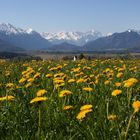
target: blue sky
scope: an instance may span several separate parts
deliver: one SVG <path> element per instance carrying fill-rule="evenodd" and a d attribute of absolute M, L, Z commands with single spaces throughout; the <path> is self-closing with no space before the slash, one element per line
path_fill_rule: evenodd
<path fill-rule="evenodd" d="M 140 30 L 140 0 L 0 0 L 0 22 L 10 23 L 19 27 L 26 28 L 30 27 L 40 32 L 44 31 L 46 32 L 69 31 L 84 31 L 88 30 L 93 29 L 100 31 L 103 33 L 124 31 L 128 29 L 136 29 Z"/>

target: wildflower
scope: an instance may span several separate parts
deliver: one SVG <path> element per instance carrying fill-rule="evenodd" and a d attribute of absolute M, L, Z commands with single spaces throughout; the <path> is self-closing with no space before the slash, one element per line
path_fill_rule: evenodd
<path fill-rule="evenodd" d="M 75 72 L 79 72 L 80 71 L 80 67 L 76 68 L 73 68 L 72 71 Z"/>
<path fill-rule="evenodd" d="M 30 101 L 31 104 L 36 102 L 40 102 L 48 100 L 48 98 L 46 97 L 36 97 Z"/>
<path fill-rule="evenodd" d="M 77 80 L 77 83 L 81 83 L 85 82 L 85 80 L 81 78 Z"/>
<path fill-rule="evenodd" d="M 138 112 L 140 109 L 140 101 L 134 101 L 132 105 L 133 109 L 134 107 L 134 112 Z"/>
<path fill-rule="evenodd" d="M 120 68 L 119 67 L 118 72 L 124 71 L 126 69 L 124 68 Z"/>
<path fill-rule="evenodd" d="M 72 83 L 75 82 L 75 79 L 72 79 L 68 80 L 68 83 Z"/>
<path fill-rule="evenodd" d="M 116 82 L 115 85 L 116 86 L 118 87 L 122 85 L 121 84 L 120 82 Z"/>
<path fill-rule="evenodd" d="M 84 68 L 82 69 L 91 70 L 91 67 L 85 66 L 86 67 L 82 67 Z"/>
<path fill-rule="evenodd" d="M 63 110 L 68 110 L 73 109 L 73 106 L 69 105 L 65 106 L 64 106 Z"/>
<path fill-rule="evenodd" d="M 117 119 L 117 115 L 111 114 L 113 115 L 110 115 L 106 118 L 109 120 L 116 120 Z"/>
<path fill-rule="evenodd" d="M 66 84 L 64 83 L 59 83 L 61 84 L 56 84 L 55 87 L 56 89 L 60 87 L 62 87 Z"/>
<path fill-rule="evenodd" d="M 34 78 L 29 78 L 27 81 L 32 83 L 34 80 Z"/>
<path fill-rule="evenodd" d="M 32 84 L 33 83 L 28 83 L 24 86 L 27 88 L 31 86 Z"/>
<path fill-rule="evenodd" d="M 93 109 L 86 109 L 88 110 L 83 110 L 79 112 L 76 118 L 79 120 L 81 120 L 86 117 L 86 114 L 93 111 L 91 110 Z"/>
<path fill-rule="evenodd" d="M 92 108 L 92 105 L 86 104 L 88 105 L 85 105 L 81 106 L 80 110 L 82 111 L 83 110 L 87 110 Z"/>
<path fill-rule="evenodd" d="M 107 80 L 103 83 L 106 85 L 110 84 L 110 82 L 111 81 Z"/>
<path fill-rule="evenodd" d="M 51 78 L 52 76 L 52 74 L 46 74 L 46 78 Z"/>
<path fill-rule="evenodd" d="M 119 72 L 116 77 L 119 78 L 121 78 L 123 75 L 123 73 L 121 72 Z"/>
<path fill-rule="evenodd" d="M 7 95 L 4 97 L 0 97 L 0 101 L 8 100 L 9 101 L 14 100 L 15 97 L 11 95 Z"/>
<path fill-rule="evenodd" d="M 15 86 L 14 85 L 13 83 L 7 83 L 6 86 L 7 88 L 11 88 Z"/>
<path fill-rule="evenodd" d="M 92 78 L 96 75 L 92 74 L 91 73 L 90 78 Z"/>
<path fill-rule="evenodd" d="M 131 87 L 139 81 L 135 78 L 129 78 L 129 79 L 123 82 L 124 83 L 124 87 L 128 88 Z"/>
<path fill-rule="evenodd" d="M 38 71 L 34 76 L 33 78 L 35 79 L 36 78 L 40 77 L 40 73 Z"/>
<path fill-rule="evenodd" d="M 128 88 L 133 86 L 135 84 L 132 82 L 127 81 L 126 83 L 125 81 L 124 87 Z"/>
<path fill-rule="evenodd" d="M 91 87 L 84 87 L 83 89 L 84 91 L 88 91 L 89 92 L 93 90 Z"/>
<path fill-rule="evenodd" d="M 116 96 L 122 93 L 122 90 L 119 90 L 117 89 L 112 92 L 112 96 Z"/>
<path fill-rule="evenodd" d="M 62 79 L 54 79 L 54 83 L 57 84 L 65 83 L 64 82 L 64 80 Z"/>
<path fill-rule="evenodd" d="M 64 73 L 57 73 L 59 74 L 54 74 L 54 77 L 59 77 L 64 76 Z"/>
<path fill-rule="evenodd" d="M 41 89 L 43 90 L 40 90 L 35 94 L 39 97 L 43 95 L 47 92 L 45 89 Z"/>
<path fill-rule="evenodd" d="M 21 78 L 19 81 L 19 83 L 23 83 L 27 80 L 25 78 Z"/>
<path fill-rule="evenodd" d="M 72 92 L 68 90 L 62 90 L 59 95 L 59 97 L 64 97 L 66 95 L 72 94 Z"/>

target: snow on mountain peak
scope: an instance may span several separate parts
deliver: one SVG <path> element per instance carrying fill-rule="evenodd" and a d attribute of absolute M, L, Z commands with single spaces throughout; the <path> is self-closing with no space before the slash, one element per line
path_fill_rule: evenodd
<path fill-rule="evenodd" d="M 93 30 L 90 30 L 86 32 L 77 32 L 79 31 L 74 32 L 70 31 L 71 32 L 66 32 L 50 33 L 42 33 L 42 36 L 46 39 L 55 44 L 65 42 L 63 41 L 74 44 L 75 45 L 82 45 L 89 41 L 95 40 L 96 39 L 102 36 L 103 35 L 99 32 L 92 29 Z"/>
<path fill-rule="evenodd" d="M 33 30 L 32 28 L 28 28 L 26 31 L 26 33 L 30 34 L 34 31 Z"/>
<path fill-rule="evenodd" d="M 110 36 L 114 33 L 109 32 L 109 34 L 108 32 L 106 36 Z"/>
<path fill-rule="evenodd" d="M 15 34 L 24 32 L 25 31 L 19 28 L 14 27 L 12 24 L 6 23 L 1 23 L 0 26 L 0 31 L 2 31 L 6 33 L 7 34 Z"/>
<path fill-rule="evenodd" d="M 8 35 L 13 34 L 30 34 L 35 32 L 33 29 L 29 28 L 25 30 L 24 29 L 18 28 L 9 23 L 1 23 L 0 26 L 0 31 L 3 32 Z"/>

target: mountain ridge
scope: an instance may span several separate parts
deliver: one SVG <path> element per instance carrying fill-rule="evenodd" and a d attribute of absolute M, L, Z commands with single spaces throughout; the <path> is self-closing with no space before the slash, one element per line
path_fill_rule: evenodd
<path fill-rule="evenodd" d="M 78 32 L 80 31 L 73 32 L 75 31 L 71 32 L 66 32 L 50 33 L 42 33 L 42 36 L 48 40 L 53 44 L 59 44 L 63 42 L 65 42 L 75 45 L 81 46 L 90 41 L 96 40 L 98 38 L 102 37 L 103 35 L 99 32 L 92 29 L 92 30 L 85 32 Z"/>
<path fill-rule="evenodd" d="M 138 30 L 129 29 L 126 31 L 117 33 L 109 33 L 106 35 L 104 35 L 98 31 L 92 30 L 85 32 L 67 32 L 51 33 L 45 33 L 44 35 L 30 28 L 26 29 L 19 28 L 14 26 L 13 25 L 8 23 L 9 24 L 4 23 L 0 24 L 0 38 L 2 43 L 1 44 L 8 44 L 3 46 L 13 46 L 14 50 L 17 46 L 17 50 L 21 49 L 22 50 L 37 50 L 66 51 L 99 51 L 120 50 L 136 50 L 134 51 L 140 50 L 140 31 Z M 44 37 L 47 34 L 47 38 Z M 2 45 L 0 49 L 2 50 Z"/>

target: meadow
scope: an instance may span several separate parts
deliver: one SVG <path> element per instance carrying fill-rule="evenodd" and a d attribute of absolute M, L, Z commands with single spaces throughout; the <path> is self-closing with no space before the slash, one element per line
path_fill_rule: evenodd
<path fill-rule="evenodd" d="M 3 60 L 0 61 L 0 139 L 3 140 L 139 140 L 140 138 L 140 60 L 128 59 L 130 60 L 115 59 L 98 59 L 87 61 L 89 60 L 65 61 L 35 61 L 35 60 L 27 62 L 15 62 Z"/>

